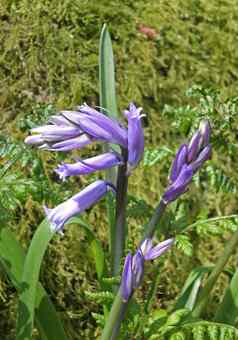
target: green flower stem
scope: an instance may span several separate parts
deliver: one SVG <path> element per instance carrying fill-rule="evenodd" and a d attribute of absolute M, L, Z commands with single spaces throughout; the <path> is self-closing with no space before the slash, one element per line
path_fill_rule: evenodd
<path fill-rule="evenodd" d="M 118 276 L 120 273 L 120 267 L 121 259 L 123 255 L 125 245 L 126 231 L 126 215 L 127 195 L 128 181 L 128 177 L 126 173 L 127 169 L 127 150 L 122 148 L 122 156 L 124 160 L 124 165 L 120 166 L 118 170 L 117 184 L 116 205 L 115 224 L 114 229 L 112 235 L 111 245 L 112 259 L 112 272 L 113 276 Z"/>
<path fill-rule="evenodd" d="M 107 319 L 105 327 L 103 331 L 101 340 L 112 340 L 117 339 L 120 329 L 121 324 L 124 318 L 125 313 L 128 305 L 130 301 L 124 302 L 122 300 L 121 294 L 119 289 L 112 306 L 108 319 Z M 144 239 L 149 237 L 153 237 L 153 235 L 159 222 L 166 207 L 166 204 L 161 200 L 154 213 L 150 221 L 147 226 L 143 240 Z M 118 273 L 119 275 L 120 266 L 120 262 L 119 264 Z"/>
<path fill-rule="evenodd" d="M 117 340 L 120 329 L 121 323 L 124 318 L 125 313 L 127 309 L 128 303 L 129 302 L 123 302 L 120 291 L 120 288 L 115 298 L 108 318 L 104 329 L 101 338 L 101 340 Z"/>
<path fill-rule="evenodd" d="M 237 230 L 226 244 L 224 251 L 222 255 L 218 260 L 207 281 L 198 298 L 195 308 L 192 313 L 192 316 L 197 318 L 198 317 L 203 313 L 209 300 L 209 296 L 220 274 L 224 269 L 225 266 L 236 247 L 237 247 L 238 243 L 238 230 Z"/>
<path fill-rule="evenodd" d="M 156 230 L 158 224 L 165 210 L 166 206 L 166 205 L 162 199 L 156 208 L 152 217 L 150 221 L 147 226 L 147 227 L 145 231 L 144 239 L 148 238 L 152 238 Z"/>

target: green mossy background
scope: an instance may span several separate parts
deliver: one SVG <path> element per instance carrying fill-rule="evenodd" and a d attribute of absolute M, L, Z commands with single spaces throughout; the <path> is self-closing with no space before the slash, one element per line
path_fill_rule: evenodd
<path fill-rule="evenodd" d="M 41 112 L 50 105 L 57 109 L 71 108 L 85 101 L 91 105 L 99 105 L 98 48 L 100 32 L 103 23 L 107 23 L 112 39 L 116 66 L 117 98 L 121 112 L 133 99 L 148 114 L 144 121 L 147 150 L 166 146 L 174 152 L 178 144 L 187 136 L 189 129 L 176 127 L 177 111 L 172 117 L 163 110 L 165 104 L 172 106 L 198 105 L 198 99 L 185 96 L 186 90 L 194 84 L 221 89 L 221 99 L 237 95 L 238 82 L 238 4 L 236 0 L 197 0 L 105 1 L 67 0 L 63 1 L 23 0 L 0 0 L 0 126 L 2 135 L 10 134 L 15 141 L 22 141 L 30 127 L 28 120 L 32 118 L 33 122 L 44 121 Z M 47 252 L 41 274 L 41 279 L 63 319 L 70 339 L 95 339 L 101 331 L 90 313 L 101 311 L 99 306 L 85 297 L 85 291 L 97 291 L 96 275 L 93 261 L 90 257 L 87 245 L 87 236 L 77 227 L 70 227 L 66 232 L 64 238 L 56 237 Z M 66 156 L 34 151 L 32 158 L 24 163 L 19 162 L 14 165 L 15 171 L 23 171 L 28 180 L 38 177 L 37 195 L 28 186 L 28 195 L 21 197 L 13 208 L 11 226 L 26 249 L 37 225 L 43 217 L 42 201 L 53 206 L 67 198 L 88 182 L 88 178 L 71 179 L 62 185 L 53 173 L 54 166 Z M 212 236 L 192 234 L 194 249 L 193 258 L 173 252 L 166 258 L 168 270 L 161 277 L 155 308 L 172 304 L 193 265 L 207 264 L 213 261 L 223 246 L 223 240 L 229 236 L 227 231 L 225 235 Z M 235 196 L 208 188 L 206 173 L 202 173 L 201 187 L 192 186 L 191 193 L 182 200 L 189 213 L 189 224 L 198 216 L 212 216 L 235 213 L 237 205 Z M 166 184 L 167 173 L 173 152 L 152 167 L 142 163 L 130 181 L 130 193 L 145 200 L 148 206 L 154 206 Z M 2 273 L 0 292 L 0 339 L 13 339 L 17 301 L 16 292 Z M 212 164 L 224 170 L 227 176 L 238 180 L 234 168 L 237 164 L 234 151 L 224 144 L 222 153 L 216 151 L 227 136 L 225 131 L 223 140 L 219 140 L 224 112 L 218 108 L 217 122 L 218 130 L 214 132 L 215 145 Z M 86 216 L 107 250 L 107 231 L 104 200 Z M 148 216 L 129 215 L 129 229 L 133 236 L 128 246 L 134 245 L 144 223 L 150 215 L 148 209 Z M 156 39 L 148 39 L 139 29 L 140 25 L 152 27 L 157 31 Z M 222 278 L 215 293 L 214 304 L 218 301 L 225 283 Z M 232 123 L 234 127 L 229 142 L 235 144 L 237 121 L 235 114 Z"/>

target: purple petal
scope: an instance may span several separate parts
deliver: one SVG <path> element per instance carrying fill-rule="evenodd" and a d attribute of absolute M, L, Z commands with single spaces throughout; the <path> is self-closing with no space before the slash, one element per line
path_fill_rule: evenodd
<path fill-rule="evenodd" d="M 168 188 L 164 194 L 162 198 L 165 203 L 166 204 L 173 201 L 186 191 L 188 185 L 191 181 L 193 176 L 193 169 L 191 165 L 187 166 L 188 165 L 184 165 L 178 177 L 175 182 L 172 183 Z"/>
<path fill-rule="evenodd" d="M 140 249 L 138 249 L 136 253 L 133 257 L 132 262 L 133 280 L 133 287 L 134 289 L 138 287 L 141 283 L 143 279 L 144 271 L 144 258 L 142 253 Z"/>
<path fill-rule="evenodd" d="M 177 178 L 179 175 L 182 168 L 184 164 L 186 164 L 187 155 L 188 151 L 187 146 L 188 145 L 184 144 L 180 146 L 179 150 L 178 150 L 174 160 L 172 166 L 169 179 L 170 179 L 170 182 L 174 182 Z"/>
<path fill-rule="evenodd" d="M 81 213 L 88 208 L 94 204 L 104 196 L 111 187 L 108 183 L 102 180 L 98 180 L 93 183 L 89 185 L 79 193 L 75 195 L 66 201 L 62 203 L 53 209 L 44 208 L 50 224 L 52 231 L 62 231 L 64 225 L 68 219 L 77 214 Z"/>
<path fill-rule="evenodd" d="M 35 128 L 34 128 L 30 131 L 34 133 L 39 133 L 42 138 L 43 138 L 45 142 L 54 142 L 61 141 L 66 139 L 73 138 L 81 134 L 82 132 L 78 127 L 70 126 L 64 126 L 50 125 L 47 125 Z"/>
<path fill-rule="evenodd" d="M 148 251 L 144 256 L 145 260 L 153 260 L 160 256 L 161 255 L 171 247 L 174 242 L 174 239 L 172 238 L 159 243 L 159 244 Z"/>
<path fill-rule="evenodd" d="M 67 119 L 61 115 L 54 115 L 50 117 L 49 122 L 55 125 L 62 126 L 70 126 L 75 125 Z"/>
<path fill-rule="evenodd" d="M 139 248 L 140 248 L 143 255 L 144 257 L 146 253 L 150 250 L 151 250 L 152 246 L 153 246 L 152 243 L 152 239 L 150 238 L 148 238 L 144 240 L 141 244 Z"/>
<path fill-rule="evenodd" d="M 62 113 L 67 119 L 80 126 L 82 130 L 90 135 L 96 139 L 104 141 L 111 143 L 118 144 L 122 145 L 123 147 L 127 147 L 127 131 L 116 121 L 110 118 L 85 104 L 79 107 L 80 111 L 77 112 L 73 111 L 70 112 L 64 111 Z"/>
<path fill-rule="evenodd" d="M 129 106 L 129 111 L 126 110 L 124 113 L 126 115 L 128 122 L 128 166 L 129 164 L 128 170 L 128 174 L 130 174 L 131 170 L 135 168 L 137 166 L 141 159 L 143 155 L 144 149 L 144 134 L 141 122 L 142 115 L 141 117 L 140 113 L 142 109 L 140 108 L 136 108 L 136 107 L 132 102 Z"/>
<path fill-rule="evenodd" d="M 133 290 L 133 282 L 132 263 L 132 255 L 129 253 L 126 257 L 123 270 L 120 288 L 121 295 L 124 302 L 127 302 L 132 294 Z"/>
<path fill-rule="evenodd" d="M 83 161 L 80 161 L 74 164 L 63 164 L 58 167 L 55 171 L 57 172 L 61 179 L 65 180 L 65 178 L 69 176 L 82 175 L 89 174 L 99 170 L 110 168 L 114 166 L 122 164 L 122 159 L 121 161 L 120 155 L 114 152 L 108 152 L 110 153 L 105 153 L 101 155 L 90 158 Z"/>
<path fill-rule="evenodd" d="M 201 134 L 202 138 L 202 147 L 204 147 L 208 145 L 210 140 L 211 131 L 211 127 L 209 122 L 208 120 L 205 120 L 201 121 L 201 122 L 199 126 L 199 130 Z"/>
<path fill-rule="evenodd" d="M 51 151 L 69 151 L 75 149 L 80 149 L 84 147 L 89 144 L 91 144 L 94 140 L 86 134 L 81 134 L 81 135 L 75 138 L 65 140 L 65 141 L 49 144 L 48 144 L 43 145 L 39 148 L 44 149 Z"/>
<path fill-rule="evenodd" d="M 204 163 L 206 161 L 211 158 L 211 154 L 212 148 L 211 150 L 211 145 L 207 145 L 200 153 L 196 160 L 192 163 L 191 164 L 194 173 L 201 168 L 201 167 Z"/>
<path fill-rule="evenodd" d="M 188 151 L 187 162 L 189 163 L 195 160 L 199 152 L 201 144 L 202 138 L 200 131 L 197 131 L 193 136 L 190 141 L 189 145 L 188 146 Z"/>
<path fill-rule="evenodd" d="M 40 145 L 44 143 L 44 140 L 41 135 L 34 135 L 26 137 L 24 142 L 27 144 L 38 145 Z"/>

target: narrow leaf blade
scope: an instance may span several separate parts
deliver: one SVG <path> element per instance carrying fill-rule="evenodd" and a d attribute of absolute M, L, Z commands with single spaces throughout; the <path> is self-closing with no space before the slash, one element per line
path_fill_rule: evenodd
<path fill-rule="evenodd" d="M 54 235 L 50 229 L 48 221 L 45 219 L 40 225 L 36 231 L 34 235 L 27 253 L 24 265 L 23 273 L 21 282 L 20 287 L 20 295 L 18 309 L 18 314 L 16 334 L 16 340 L 31 339 L 33 326 L 34 322 L 35 307 L 37 292 L 37 288 L 42 260 L 48 245 L 51 239 Z"/>
<path fill-rule="evenodd" d="M 216 314 L 215 317 L 215 321 L 220 322 L 221 322 L 233 325 L 237 325 L 238 317 L 238 268 L 233 276 L 229 286 L 226 291 L 222 302 L 218 309 Z"/>
<path fill-rule="evenodd" d="M 0 228 L 0 261 L 5 271 L 13 284 L 17 290 L 20 290 L 20 282 L 23 271 L 24 262 L 25 258 L 25 254 L 22 247 L 16 239 L 13 233 L 7 228 Z M 56 311 L 53 305 L 44 289 L 39 282 L 37 286 L 36 301 L 36 323 L 41 335 L 42 339 L 63 340 L 67 340 L 65 333 Z"/>

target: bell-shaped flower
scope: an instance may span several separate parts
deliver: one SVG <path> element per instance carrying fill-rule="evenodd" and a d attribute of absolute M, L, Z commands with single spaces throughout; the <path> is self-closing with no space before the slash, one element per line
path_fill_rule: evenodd
<path fill-rule="evenodd" d="M 188 145 L 186 144 L 181 145 L 172 164 L 169 178 L 170 184 L 163 195 L 162 198 L 165 204 L 173 201 L 185 192 L 187 191 L 189 184 L 192 180 L 193 175 L 201 168 L 205 161 L 211 158 L 211 146 L 209 143 L 211 132 L 211 128 L 209 123 L 207 120 L 203 120 L 200 124 L 198 129 L 192 137 Z"/>
<path fill-rule="evenodd" d="M 86 133 L 95 139 L 101 141 L 103 141 L 114 144 L 118 144 L 125 148 L 127 147 L 127 131 L 119 122 L 92 108 L 86 104 L 78 107 L 78 111 L 62 111 L 61 114 L 65 117 L 71 122 L 78 126 Z"/>
<path fill-rule="evenodd" d="M 124 113 L 128 121 L 128 164 L 127 171 L 128 175 L 130 174 L 133 169 L 137 166 L 141 159 L 143 155 L 144 149 L 144 134 L 141 122 L 141 117 L 142 119 L 143 115 L 141 115 L 142 108 L 138 108 L 133 104 L 135 103 L 131 103 L 129 106 L 129 110 L 125 110 Z"/>
<path fill-rule="evenodd" d="M 81 160 L 73 164 L 69 164 L 65 163 L 61 164 L 55 171 L 63 181 L 64 181 L 66 177 L 71 176 L 80 175 L 84 175 L 92 173 L 96 171 L 107 169 L 112 167 L 115 166 L 123 164 L 122 158 L 121 157 L 118 153 L 114 152 L 108 152 L 85 160 Z"/>
<path fill-rule="evenodd" d="M 166 190 L 162 197 L 163 200 L 165 204 L 169 203 L 175 200 L 182 194 L 187 191 L 188 186 L 192 180 L 193 174 L 194 174 L 193 169 L 191 165 L 188 165 L 184 164 L 177 178 Z"/>
<path fill-rule="evenodd" d="M 133 257 L 130 252 L 126 257 L 122 274 L 120 289 L 120 291 L 123 301 L 126 302 L 130 299 L 135 289 L 139 287 L 142 282 L 144 274 L 144 262 L 150 260 L 154 260 L 160 256 L 171 247 L 174 242 L 173 238 L 164 241 L 153 247 L 152 239 L 148 238 L 150 239 L 145 239 L 137 250 Z"/>
<path fill-rule="evenodd" d="M 60 204 L 56 207 L 52 209 L 45 207 L 45 212 L 50 223 L 50 227 L 53 232 L 62 232 L 64 225 L 68 219 L 77 214 L 81 213 L 85 210 L 90 207 L 103 197 L 107 192 L 109 190 L 115 190 L 112 184 L 108 182 L 101 180 L 97 180 L 88 186 L 79 193 L 75 195 L 66 201 Z"/>
<path fill-rule="evenodd" d="M 59 115 L 53 115 L 49 120 L 49 124 L 31 129 L 32 135 L 27 137 L 24 142 L 28 144 L 37 145 L 40 149 L 44 149 L 52 151 L 67 151 L 72 150 L 77 148 L 81 148 L 91 143 L 94 139 L 90 136 L 83 132 L 81 128 L 77 125 L 73 124 L 64 117 Z"/>

